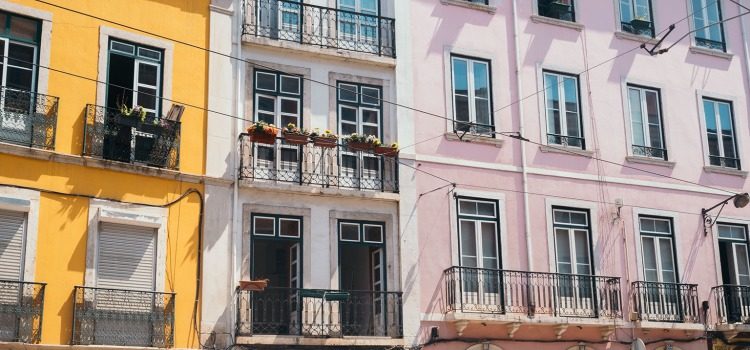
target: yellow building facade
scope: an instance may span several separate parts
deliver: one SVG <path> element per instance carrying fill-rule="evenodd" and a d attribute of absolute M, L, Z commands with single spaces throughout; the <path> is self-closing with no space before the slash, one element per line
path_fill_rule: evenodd
<path fill-rule="evenodd" d="M 0 348 L 42 349 L 64 345 L 199 348 L 197 328 L 200 323 L 199 298 L 202 198 L 205 163 L 206 117 L 206 96 L 208 52 L 189 46 L 208 47 L 208 0 L 90 0 L 68 1 L 1 0 L 0 5 L 0 77 L 2 82 L 0 104 Z"/>

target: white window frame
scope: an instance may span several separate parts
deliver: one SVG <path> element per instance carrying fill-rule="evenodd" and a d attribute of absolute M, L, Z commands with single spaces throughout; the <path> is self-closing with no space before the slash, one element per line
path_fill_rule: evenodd
<path fill-rule="evenodd" d="M 488 93 L 487 102 L 489 110 L 489 115 L 490 127 L 495 131 L 492 93 L 493 89 L 492 78 L 491 61 L 480 58 L 470 57 L 463 55 L 453 53 L 450 57 L 451 91 L 450 89 L 451 100 L 451 104 L 453 108 L 453 120 L 454 124 L 453 129 L 456 130 L 455 123 L 459 122 L 456 118 L 457 115 L 455 99 L 457 95 L 455 87 L 455 77 L 454 60 L 460 60 L 466 62 L 467 68 L 467 95 L 469 111 L 469 121 L 466 121 L 471 125 L 477 124 L 476 107 L 476 99 L 484 99 L 475 96 L 475 77 L 473 67 L 473 63 L 480 63 L 486 65 L 487 70 Z"/>
<path fill-rule="evenodd" d="M 740 153 L 739 138 L 737 134 L 737 128 L 735 114 L 735 106 L 734 101 L 714 98 L 709 96 L 702 96 L 700 102 L 704 124 L 703 125 L 703 132 L 706 145 L 706 151 L 707 165 L 715 167 L 719 167 L 731 169 L 741 170 L 743 164 Z M 740 161 L 737 168 L 721 166 L 722 165 L 712 165 L 710 161 L 710 144 L 708 138 L 708 131 L 706 121 L 710 116 L 706 115 L 706 111 L 704 107 L 706 100 L 713 102 L 715 107 L 716 107 L 720 104 L 728 104 L 730 111 L 730 115 L 732 130 L 732 136 L 734 143 L 736 158 Z M 714 108 L 714 122 L 717 127 L 717 136 L 719 152 L 719 157 L 725 157 L 725 152 L 723 140 L 723 135 L 721 127 L 719 108 Z"/>
<path fill-rule="evenodd" d="M 339 235 L 338 240 L 345 242 L 359 242 L 362 240 L 361 233 L 359 229 L 359 224 L 350 222 L 345 222 L 341 221 L 343 222 L 339 222 L 339 227 L 338 231 Z M 357 229 L 357 238 L 356 240 L 346 239 L 342 236 L 343 232 L 342 228 L 345 226 L 355 226 Z"/>
<path fill-rule="evenodd" d="M 496 244 L 501 244 L 501 233 L 498 223 L 501 219 L 497 214 L 498 207 L 495 201 L 482 198 L 468 197 L 457 196 L 458 200 L 457 215 L 458 224 L 459 244 L 462 240 L 461 221 L 474 222 L 475 244 L 476 256 L 472 256 L 476 261 L 478 266 L 473 268 L 486 269 L 502 269 L 503 265 L 501 251 L 501 247 L 497 247 L 496 267 L 486 267 L 482 265 L 485 258 L 483 254 L 484 248 L 481 229 L 481 224 L 485 223 L 489 223 L 493 225 L 495 230 L 495 240 Z M 465 214 L 460 212 L 461 202 L 467 202 L 491 204 L 493 208 L 495 215 L 482 215 L 477 212 L 477 214 Z M 463 248 L 459 253 L 459 263 L 461 263 L 464 257 L 472 257 L 463 254 Z M 474 218 L 463 218 L 459 216 L 470 216 Z"/>
<path fill-rule="evenodd" d="M 541 95 L 543 108 L 542 113 L 544 117 L 544 133 L 543 137 L 544 143 L 551 146 L 571 148 L 583 150 L 587 150 L 586 139 L 586 132 L 584 126 L 583 110 L 584 106 L 581 96 L 583 95 L 580 82 L 580 76 L 575 74 L 562 73 L 558 71 L 544 69 L 541 73 L 541 86 L 544 91 Z M 576 96 L 578 108 L 579 137 L 582 143 L 581 147 L 561 144 L 549 143 L 549 131 L 548 126 L 550 116 L 548 115 L 547 94 L 549 90 L 546 84 L 546 75 L 556 76 L 557 80 L 558 96 L 560 96 L 560 121 L 561 137 L 576 137 L 568 135 L 567 126 L 567 110 L 565 107 L 565 91 L 563 82 L 565 78 L 571 78 L 575 79 L 576 87 Z"/>
<path fill-rule="evenodd" d="M 271 216 L 255 215 L 252 218 L 252 227 L 253 229 L 252 236 L 269 237 L 276 237 L 277 235 L 276 218 Z M 273 233 L 269 235 L 267 234 L 261 234 L 256 231 L 257 224 L 256 226 L 255 220 L 259 218 L 264 219 L 269 219 L 274 222 L 273 223 Z"/>
<path fill-rule="evenodd" d="M 590 226 L 591 219 L 585 209 L 553 206 L 551 216 L 553 229 L 554 245 L 555 249 L 554 262 L 555 268 L 554 272 L 559 273 L 564 273 L 559 270 L 560 261 L 558 261 L 557 248 L 559 243 L 557 239 L 557 229 L 567 230 L 568 234 L 568 240 L 570 255 L 571 274 L 578 275 L 593 275 L 594 265 L 593 255 L 591 257 L 591 251 L 593 247 L 592 238 L 592 234 Z M 587 235 L 586 245 L 589 264 L 589 273 L 581 273 L 578 269 L 577 263 L 578 259 L 575 242 L 575 231 L 586 231 Z M 555 221 L 555 212 L 579 213 L 586 216 L 586 223 L 582 224 L 564 223 Z M 576 227 L 558 227 L 557 224 Z M 554 258 L 551 255 L 550 259 Z"/>
<path fill-rule="evenodd" d="M 40 192 L 36 191 L 11 187 L 0 186 L 0 210 L 26 213 L 26 228 L 23 245 L 23 252 L 21 277 L 23 281 L 30 282 L 44 282 L 35 280 L 37 252 L 38 246 L 39 220 Z"/>
<path fill-rule="evenodd" d="M 630 34 L 635 35 L 640 35 L 637 34 L 626 32 L 622 29 L 623 15 L 620 8 L 620 4 L 621 0 L 614 0 L 614 6 L 617 20 L 616 25 L 616 31 L 622 33 Z M 652 26 L 652 30 L 655 35 L 656 33 L 656 23 L 655 18 L 658 17 L 657 13 L 658 7 L 653 5 L 656 0 L 650 0 L 649 3 L 650 8 L 649 11 L 650 21 Z M 631 2 L 631 6 L 634 0 L 626 0 Z M 645 38 L 652 38 L 649 36 L 642 36 Z M 633 14 L 634 19 L 636 14 Z"/>
<path fill-rule="evenodd" d="M 666 145 L 664 119 L 662 114 L 663 106 L 662 108 L 661 90 L 657 88 L 648 87 L 636 84 L 626 84 L 626 94 L 625 98 L 628 106 L 627 110 L 628 114 L 627 118 L 630 125 L 629 145 L 630 147 L 629 154 L 634 156 L 664 160 L 669 159 Z M 665 157 L 659 157 L 644 155 L 636 155 L 633 151 L 633 146 L 638 146 L 652 148 L 650 131 L 648 117 L 648 112 L 646 98 L 646 92 L 652 92 L 656 94 L 657 100 L 657 111 L 659 122 L 659 139 L 661 140 L 662 148 L 665 153 Z M 641 112 L 641 120 L 642 130 L 644 137 L 644 145 L 636 145 L 634 140 L 635 132 L 632 128 L 633 126 L 634 110 L 630 100 L 630 94 L 631 90 L 637 90 L 639 94 Z"/>
<path fill-rule="evenodd" d="M 166 268 L 167 234 L 168 212 L 167 208 L 122 203 L 98 199 L 91 199 L 89 206 L 86 257 L 86 269 L 84 281 L 84 287 L 96 287 L 96 274 L 99 231 L 101 222 L 153 228 L 156 232 L 156 255 L 155 292 L 165 292 Z M 124 285 L 122 289 L 128 289 Z"/>

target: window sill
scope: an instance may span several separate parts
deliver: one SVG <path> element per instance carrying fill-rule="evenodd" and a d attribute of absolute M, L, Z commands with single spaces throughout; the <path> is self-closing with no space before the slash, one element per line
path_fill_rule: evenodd
<path fill-rule="evenodd" d="M 746 178 L 749 172 L 740 170 L 715 166 L 708 166 L 704 166 L 704 171 L 708 173 L 713 173 L 727 175 L 736 176 Z"/>
<path fill-rule="evenodd" d="M 487 145 L 492 145 L 498 148 L 501 148 L 505 140 L 490 137 L 486 136 L 482 136 L 474 134 L 466 134 L 461 140 L 456 133 L 450 132 L 446 132 L 444 136 L 446 140 L 453 141 L 459 141 Z"/>
<path fill-rule="evenodd" d="M 648 36 L 632 34 L 627 32 L 626 32 L 619 31 L 615 32 L 615 37 L 619 39 L 628 40 L 634 41 L 642 43 L 651 43 L 656 44 L 654 43 L 659 42 L 654 38 Z"/>
<path fill-rule="evenodd" d="M 589 150 L 584 150 L 577 148 L 560 146 L 550 145 L 541 145 L 539 147 L 541 152 L 546 153 L 558 153 L 570 155 L 574 155 L 581 156 L 589 158 L 593 157 L 594 152 Z"/>
<path fill-rule="evenodd" d="M 635 156 L 627 156 L 625 161 L 632 163 L 648 164 L 649 165 L 661 166 L 669 168 L 674 168 L 676 162 L 672 162 L 661 159 L 655 158 L 651 158 Z"/>
<path fill-rule="evenodd" d="M 531 18 L 532 22 L 537 23 L 543 23 L 567 28 L 575 30 L 580 32 L 585 28 L 583 24 L 548 17 L 536 15 L 532 15 Z"/>
<path fill-rule="evenodd" d="M 695 46 L 690 46 L 690 52 L 696 54 L 700 54 L 731 60 L 734 55 L 730 53 L 727 53 L 722 51 L 711 49 Z"/>
<path fill-rule="evenodd" d="M 492 14 L 496 14 L 496 7 L 488 5 L 469 2 L 464 0 L 440 0 L 442 5 L 450 5 L 468 8 L 486 12 Z"/>

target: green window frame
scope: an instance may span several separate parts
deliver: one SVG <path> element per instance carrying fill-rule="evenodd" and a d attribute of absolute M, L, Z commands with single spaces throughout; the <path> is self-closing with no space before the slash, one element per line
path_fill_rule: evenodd
<path fill-rule="evenodd" d="M 161 118 L 161 112 L 163 94 L 164 68 L 164 59 L 165 53 L 162 49 L 112 37 L 108 41 L 108 49 L 106 107 L 113 109 L 118 109 L 123 105 L 130 107 L 139 105 L 145 109 L 148 116 L 153 119 Z M 132 67 L 132 71 L 128 68 Z"/>

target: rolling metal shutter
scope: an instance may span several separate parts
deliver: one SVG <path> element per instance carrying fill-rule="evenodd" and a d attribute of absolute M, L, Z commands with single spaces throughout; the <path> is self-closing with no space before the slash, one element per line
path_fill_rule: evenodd
<path fill-rule="evenodd" d="M 21 280 L 22 278 L 24 235 L 26 228 L 26 213 L 9 211 L 0 211 L 0 280 Z"/>
<path fill-rule="evenodd" d="M 155 246 L 156 230 L 152 228 L 108 223 L 101 223 L 99 229 L 96 275 L 97 273 L 97 288 L 130 289 L 148 291 L 154 291 L 156 250 Z"/>

